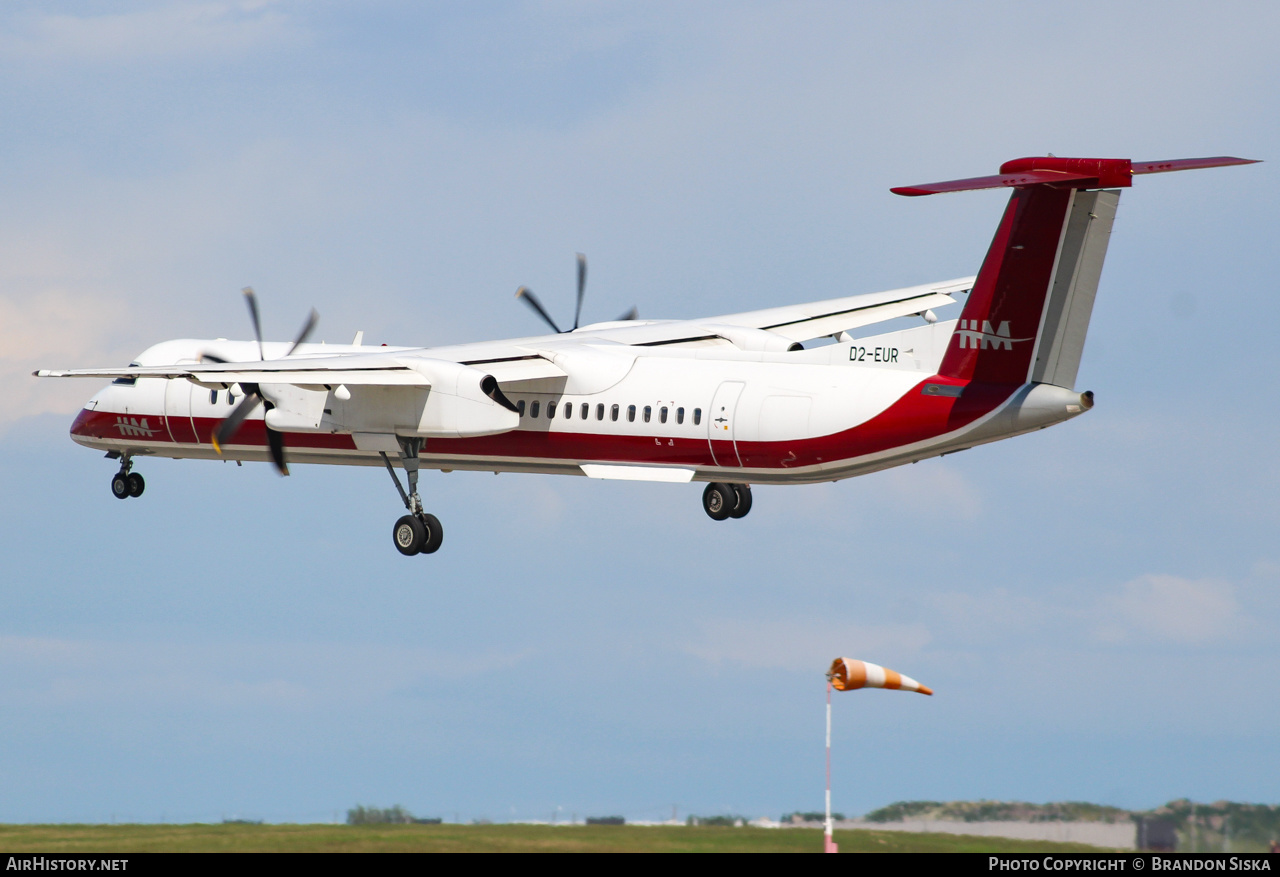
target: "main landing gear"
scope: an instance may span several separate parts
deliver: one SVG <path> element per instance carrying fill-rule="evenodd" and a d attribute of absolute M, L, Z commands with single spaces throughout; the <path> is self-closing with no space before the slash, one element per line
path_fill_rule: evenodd
<path fill-rule="evenodd" d="M 118 499 L 124 499 L 141 496 L 145 488 L 145 481 L 141 474 L 131 471 L 132 461 L 128 454 L 120 455 L 121 463 L 121 469 L 112 477 L 111 484 L 112 494 Z"/>
<path fill-rule="evenodd" d="M 722 521 L 728 518 L 742 518 L 750 511 L 752 504 L 751 487 L 746 484 L 709 483 L 704 491 L 702 500 L 705 512 L 714 520 Z"/>
<path fill-rule="evenodd" d="M 393 527 L 393 537 L 397 550 L 406 556 L 435 553 L 442 545 L 443 533 L 440 521 L 433 515 L 423 511 L 420 497 L 417 490 L 419 455 L 422 445 L 422 438 L 409 439 L 401 438 L 401 462 L 406 472 L 409 488 L 406 493 L 385 451 L 381 456 L 409 513 L 398 519 Z"/>

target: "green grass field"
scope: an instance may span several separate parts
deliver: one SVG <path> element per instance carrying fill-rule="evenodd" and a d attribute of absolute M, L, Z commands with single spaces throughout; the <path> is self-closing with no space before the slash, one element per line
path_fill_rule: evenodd
<path fill-rule="evenodd" d="M 0 825 L 0 852 L 81 852 L 104 853 L 157 852 L 754 852 L 819 852 L 822 848 L 821 832 L 813 829 L 774 829 L 693 827 L 485 825 L 239 825 L 195 824 L 183 825 Z M 836 831 L 836 840 L 842 852 L 1042 852 L 1099 851 L 1086 845 L 939 834 L 911 834 L 902 832 Z"/>

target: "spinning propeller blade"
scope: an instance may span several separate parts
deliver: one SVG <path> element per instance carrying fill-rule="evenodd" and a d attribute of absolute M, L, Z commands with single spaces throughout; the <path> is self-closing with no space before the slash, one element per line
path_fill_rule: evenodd
<path fill-rule="evenodd" d="M 220 423 L 211 438 L 215 451 L 221 455 L 221 446 L 232 438 L 245 419 L 249 417 L 261 403 L 269 412 L 274 405 L 262 395 L 260 387 L 256 384 L 242 384 L 244 398 L 228 417 Z M 289 472 L 284 453 L 284 434 L 266 426 L 267 439 L 272 461 L 281 475 L 288 476 Z M 258 305 L 253 287 L 244 287 L 242 291 L 249 309 L 261 360 L 266 361 Z M 284 356 L 290 356 L 310 336 L 318 321 L 318 313 L 313 308 L 306 321 Z M 223 358 L 210 354 L 204 354 L 201 359 L 213 362 L 226 362 Z"/>
<path fill-rule="evenodd" d="M 585 255 L 581 253 L 576 253 L 577 267 L 577 297 L 573 330 L 576 330 L 579 326 L 580 315 L 584 297 L 587 267 L 587 263 Z"/>
<path fill-rule="evenodd" d="M 285 354 L 286 357 L 292 354 L 296 348 L 304 342 L 314 329 L 318 321 L 318 312 L 313 308 L 310 313 L 308 318 L 295 340 Z"/>
<path fill-rule="evenodd" d="M 265 360 L 265 356 L 260 322 L 259 311 L 254 290 L 250 287 L 244 287 L 242 291 L 249 309 L 260 354 L 260 360 Z"/>
<path fill-rule="evenodd" d="M 577 272 L 577 292 L 575 312 L 572 328 L 568 330 L 562 330 L 550 316 L 539 300 L 528 287 L 521 286 L 515 294 L 517 298 L 522 299 L 558 334 L 575 331 L 579 328 L 582 308 L 585 296 L 585 288 L 587 273 L 587 260 L 585 255 L 577 252 L 576 256 Z M 638 310 L 634 306 L 617 319 L 621 321 L 628 321 L 638 319 Z"/>
<path fill-rule="evenodd" d="M 221 454 L 221 445 L 229 441 L 241 424 L 263 400 L 259 394 L 255 385 L 252 389 L 245 388 L 246 395 L 228 417 L 221 421 L 212 437 L 212 443 L 215 451 Z"/>
<path fill-rule="evenodd" d="M 547 323 L 552 327 L 555 332 L 559 334 L 563 332 L 549 315 L 532 291 L 522 285 L 515 294 L 516 298 L 523 300 Z"/>
<path fill-rule="evenodd" d="M 268 427 L 267 430 L 267 438 L 272 460 L 281 475 L 286 476 L 290 475 L 284 456 L 284 443 L 283 434 Z"/>

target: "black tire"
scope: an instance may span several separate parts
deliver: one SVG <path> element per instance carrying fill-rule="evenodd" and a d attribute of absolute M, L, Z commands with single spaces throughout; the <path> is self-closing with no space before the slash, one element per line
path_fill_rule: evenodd
<path fill-rule="evenodd" d="M 133 472 L 127 476 L 129 495 L 135 498 L 141 496 L 145 489 L 145 480 L 139 473 Z"/>
<path fill-rule="evenodd" d="M 752 507 L 752 495 L 750 485 L 744 484 L 732 484 L 731 486 L 736 497 L 736 503 L 733 509 L 729 512 L 729 517 L 737 519 L 745 517 Z"/>
<path fill-rule="evenodd" d="M 427 538 L 426 530 L 420 520 L 412 515 L 405 515 L 397 520 L 393 529 L 393 537 L 397 550 L 404 555 L 409 556 L 419 554 Z"/>
<path fill-rule="evenodd" d="M 420 550 L 421 554 L 433 554 L 442 546 L 443 534 L 442 525 L 436 516 L 425 513 L 422 519 L 426 533 L 424 544 Z"/>
<path fill-rule="evenodd" d="M 727 519 L 737 502 L 737 498 L 734 491 L 729 485 L 721 483 L 710 483 L 704 491 L 703 498 L 703 505 L 706 512 L 713 520 L 720 521 Z"/>
<path fill-rule="evenodd" d="M 113 476 L 111 483 L 111 489 L 114 496 L 118 499 L 126 499 L 130 497 L 130 489 L 129 480 L 125 473 L 120 472 Z"/>

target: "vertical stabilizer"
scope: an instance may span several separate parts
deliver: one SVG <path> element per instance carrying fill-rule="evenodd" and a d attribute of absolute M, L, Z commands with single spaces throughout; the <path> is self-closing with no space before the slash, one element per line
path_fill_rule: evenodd
<path fill-rule="evenodd" d="M 1038 337 L 1064 237 L 1076 193 L 1074 189 L 1037 185 L 1014 190 L 938 371 L 943 376 L 986 383 L 1021 385 L 1028 380 Z"/>
<path fill-rule="evenodd" d="M 1070 388 L 1074 387 L 1097 289 L 1120 196 L 1119 190 L 1076 191 L 1061 243 L 1045 313 L 1038 337 L 1030 381 Z"/>
<path fill-rule="evenodd" d="M 1075 382 L 1121 189 L 1131 186 L 1133 175 L 1247 164 L 1254 161 L 1228 156 L 1153 162 L 1048 156 L 1016 159 L 1003 164 L 998 175 L 895 188 L 890 191 L 908 196 L 1008 187 L 1014 190 L 938 371 L 940 375 L 961 380 L 998 384 L 1042 383 L 1071 388 Z"/>

